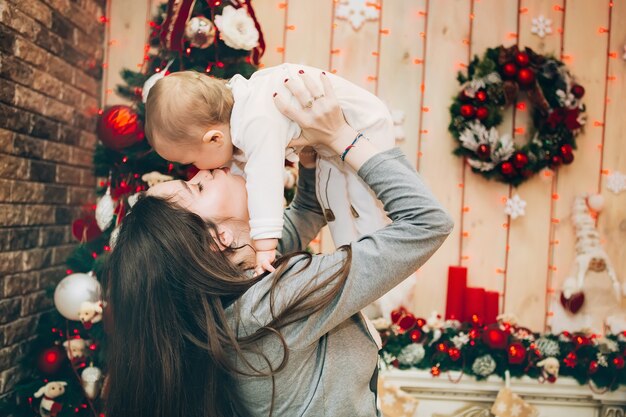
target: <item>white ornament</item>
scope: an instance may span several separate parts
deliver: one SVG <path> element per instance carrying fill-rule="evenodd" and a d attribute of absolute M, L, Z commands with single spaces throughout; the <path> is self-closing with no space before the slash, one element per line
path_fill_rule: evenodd
<path fill-rule="evenodd" d="M 245 7 L 236 9 L 232 6 L 227 6 L 222 10 L 222 14 L 215 16 L 215 24 L 220 32 L 220 37 L 226 45 L 234 49 L 245 50 L 251 50 L 259 45 L 259 33 L 255 26 L 254 20 L 249 15 Z"/>
<path fill-rule="evenodd" d="M 67 382 L 63 381 L 51 381 L 37 390 L 34 394 L 35 399 L 44 396 L 41 400 L 39 408 L 39 412 L 41 416 L 49 416 L 53 413 L 57 413 L 62 409 L 62 404 L 56 400 L 56 398 L 63 395 L 67 386 Z"/>
<path fill-rule="evenodd" d="M 532 23 L 531 32 L 543 39 L 547 34 L 552 34 L 552 20 L 547 18 L 543 15 L 539 15 L 538 17 L 532 19 Z"/>
<path fill-rule="evenodd" d="M 423 346 L 419 344 L 412 343 L 404 347 L 401 351 L 397 357 L 400 364 L 408 366 L 416 365 L 424 359 L 425 355 L 425 350 Z"/>
<path fill-rule="evenodd" d="M 79 314 L 83 301 L 98 302 L 101 298 L 101 287 L 99 282 L 91 275 L 83 273 L 75 273 L 64 278 L 57 284 L 54 294 L 54 302 L 55 306 L 61 315 L 70 320 L 79 321 Z"/>
<path fill-rule="evenodd" d="M 618 171 L 614 171 L 614 172 L 610 174 L 607 178 L 606 188 L 607 188 L 614 193 L 618 194 L 626 189 L 626 175 Z"/>
<path fill-rule="evenodd" d="M 156 84 L 156 82 L 165 77 L 167 71 L 174 60 L 173 59 L 168 62 L 165 68 L 161 69 L 161 71 L 157 72 L 148 78 L 144 83 L 142 90 L 142 103 L 146 103 L 150 89 Z"/>
<path fill-rule="evenodd" d="M 91 365 L 83 370 L 81 377 L 81 383 L 83 387 L 88 398 L 92 400 L 96 398 L 100 391 L 102 379 L 102 371 L 98 368 Z"/>
<path fill-rule="evenodd" d="M 107 229 L 110 225 L 113 219 L 115 212 L 115 202 L 114 202 L 110 192 L 110 185 L 106 191 L 105 195 L 100 198 L 97 204 L 95 212 L 95 217 L 98 227 L 103 231 Z"/>
<path fill-rule="evenodd" d="M 451 338 L 452 343 L 454 344 L 457 349 L 460 349 L 469 342 L 469 337 L 470 336 L 465 333 L 462 332 L 457 335 Z"/>
<path fill-rule="evenodd" d="M 525 208 L 528 203 L 520 198 L 518 194 L 516 194 L 511 198 L 507 199 L 505 207 L 504 212 L 508 215 L 513 219 L 520 217 L 525 215 Z"/>
<path fill-rule="evenodd" d="M 369 0 L 342 0 L 337 7 L 335 15 L 338 19 L 349 21 L 354 30 L 359 30 L 366 21 L 376 21 L 379 17 L 379 6 L 371 1 Z"/>

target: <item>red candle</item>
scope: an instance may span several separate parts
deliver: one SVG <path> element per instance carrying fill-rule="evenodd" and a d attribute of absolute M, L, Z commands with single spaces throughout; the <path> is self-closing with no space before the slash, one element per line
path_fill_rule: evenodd
<path fill-rule="evenodd" d="M 485 316 L 485 290 L 482 288 L 475 288 L 467 287 L 465 293 L 465 298 L 464 321 L 468 321 L 470 322 L 474 321 L 474 317 L 480 322 L 484 322 Z"/>
<path fill-rule="evenodd" d="M 489 324 L 497 322 L 497 317 L 499 313 L 499 293 L 494 291 L 485 291 L 485 302 L 484 313 L 485 317 L 484 320 L 484 324 Z"/>
<path fill-rule="evenodd" d="M 448 274 L 447 300 L 446 305 L 446 313 L 445 315 L 446 319 L 463 320 L 465 291 L 467 287 L 467 268 L 459 266 L 450 266 Z"/>

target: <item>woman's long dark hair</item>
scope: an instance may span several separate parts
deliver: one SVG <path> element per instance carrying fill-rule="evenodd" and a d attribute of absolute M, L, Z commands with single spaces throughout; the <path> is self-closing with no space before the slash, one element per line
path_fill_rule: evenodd
<path fill-rule="evenodd" d="M 288 359 L 288 351 L 279 329 L 327 306 L 341 289 L 349 272 L 350 254 L 340 270 L 302 293 L 286 308 L 272 318 L 268 324 L 250 336 L 239 338 L 227 321 L 225 305 L 235 300 L 263 277 L 251 278 L 245 273 L 245 266 L 232 263 L 228 255 L 241 248 L 221 250 L 214 236 L 219 236 L 215 225 L 165 199 L 149 196 L 140 199 L 123 221 L 117 241 L 102 273 L 111 331 L 107 343 L 107 381 L 105 407 L 107 417 L 220 417 L 233 416 L 239 405 L 234 384 L 236 374 L 272 377 L 285 366 Z M 284 346 L 283 362 L 269 372 L 258 371 L 243 356 L 244 351 L 255 351 L 255 342 L 270 335 L 279 336 Z M 271 290 L 270 300 L 274 299 L 276 286 L 288 267 L 288 261 L 299 253 L 280 258 Z M 233 366 L 233 355 L 250 368 L 245 372 Z M 334 288 L 330 291 L 317 291 L 330 285 Z M 311 262 L 311 254 L 308 258 L 302 270 Z"/>

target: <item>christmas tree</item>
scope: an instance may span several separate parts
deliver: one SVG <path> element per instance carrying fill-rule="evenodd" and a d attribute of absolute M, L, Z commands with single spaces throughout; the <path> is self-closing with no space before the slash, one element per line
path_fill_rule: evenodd
<path fill-rule="evenodd" d="M 33 379 L 16 387 L 15 392 L 0 403 L 0 415 L 31 416 L 45 415 L 101 417 L 106 394 L 106 316 L 98 274 L 114 243 L 116 230 L 136 195 L 155 183 L 171 179 L 190 179 L 197 170 L 192 166 L 184 166 L 161 159 L 150 147 L 143 134 L 144 104 L 150 87 L 166 74 L 183 70 L 194 70 L 217 78 L 231 78 L 235 73 L 248 77 L 256 71 L 265 46 L 260 26 L 249 0 L 170 1 L 161 5 L 157 14 L 150 23 L 151 31 L 146 48 L 143 68 L 139 71 L 123 70 L 121 74 L 126 84 L 118 86 L 117 93 L 128 100 L 132 105 L 118 105 L 103 109 L 100 113 L 97 130 L 99 141 L 94 154 L 94 171 L 99 180 L 97 188 L 98 202 L 85 205 L 83 215 L 73 223 L 72 231 L 79 244 L 67 260 L 67 276 L 54 288 L 49 288 L 49 296 L 54 298 L 56 310 L 44 315 L 40 321 L 32 351 L 25 357 L 22 367 L 32 372 Z M 293 192 L 286 190 L 287 197 Z"/>

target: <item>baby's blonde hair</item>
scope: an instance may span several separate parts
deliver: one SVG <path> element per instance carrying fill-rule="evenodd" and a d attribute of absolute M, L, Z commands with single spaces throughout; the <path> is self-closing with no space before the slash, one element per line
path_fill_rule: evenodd
<path fill-rule="evenodd" d="M 166 76 L 160 80 L 150 89 L 146 104 L 145 134 L 149 142 L 153 145 L 155 140 L 182 143 L 200 139 L 207 129 L 218 124 L 229 123 L 231 113 L 233 105 L 233 98 L 230 91 L 225 85 L 226 80 L 217 79 L 194 71 L 179 71 Z"/>

